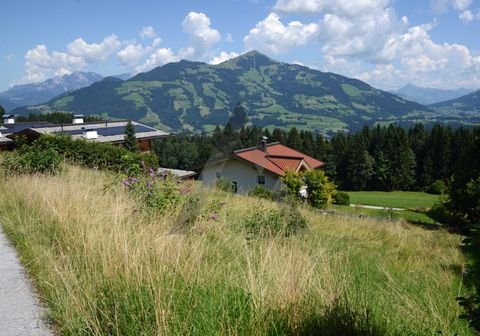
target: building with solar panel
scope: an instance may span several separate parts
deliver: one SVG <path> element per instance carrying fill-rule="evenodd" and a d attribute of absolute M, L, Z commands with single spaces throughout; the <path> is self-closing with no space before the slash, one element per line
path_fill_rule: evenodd
<path fill-rule="evenodd" d="M 13 147 L 15 137 L 24 136 L 30 140 L 34 140 L 42 135 L 68 135 L 75 139 L 84 139 L 88 141 L 121 145 L 125 142 L 125 127 L 129 121 L 111 121 L 91 122 L 83 123 L 83 115 L 74 115 L 72 123 L 68 124 L 56 124 L 36 122 L 34 123 L 15 123 L 9 115 L 8 122 L 5 122 L 6 116 L 4 116 L 4 123 L 0 128 L 0 149 L 9 149 Z M 152 140 L 166 137 L 170 134 L 157 129 L 137 122 L 132 122 L 135 130 L 135 136 L 138 142 L 139 151 L 148 152 L 152 150 Z"/>

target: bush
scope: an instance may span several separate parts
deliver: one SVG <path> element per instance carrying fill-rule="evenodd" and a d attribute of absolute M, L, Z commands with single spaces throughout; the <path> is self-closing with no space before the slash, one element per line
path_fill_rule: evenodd
<path fill-rule="evenodd" d="M 8 174 L 43 174 L 56 175 L 62 172 L 64 159 L 59 153 L 52 148 L 43 149 L 43 148 L 32 147 L 27 150 L 24 147 L 22 151 L 9 152 L 5 154 L 1 162 L 2 169 Z"/>
<path fill-rule="evenodd" d="M 215 184 L 216 189 L 217 189 L 224 192 L 229 192 L 233 193 L 235 192 L 233 183 L 229 180 L 222 178 L 218 178 Z"/>
<path fill-rule="evenodd" d="M 286 237 L 299 232 L 307 227 L 306 220 L 295 207 L 285 206 L 280 209 L 269 209 L 259 205 L 258 207 L 254 208 L 252 212 L 244 218 L 243 223 L 244 228 L 251 238 L 260 237 L 282 236 Z"/>
<path fill-rule="evenodd" d="M 426 190 L 426 192 L 433 194 L 437 194 L 437 195 L 441 194 L 445 194 L 446 190 L 447 192 L 447 187 L 444 181 L 442 180 L 437 180 L 431 184 Z"/>
<path fill-rule="evenodd" d="M 132 176 L 140 175 L 142 171 L 140 164 L 143 162 L 148 166 L 158 167 L 158 158 L 152 154 L 130 153 L 127 149 L 107 143 L 99 143 L 87 141 L 83 139 L 73 140 L 70 136 L 44 135 L 32 143 L 32 146 L 42 149 L 54 149 L 68 160 L 72 162 L 88 168 L 107 170 L 123 173 Z"/>
<path fill-rule="evenodd" d="M 260 198 L 262 199 L 273 200 L 273 192 L 270 190 L 265 188 L 264 186 L 259 185 L 252 189 L 248 192 L 248 196 Z"/>
<path fill-rule="evenodd" d="M 289 171 L 287 171 L 285 176 L 282 178 L 282 182 L 283 182 L 286 188 L 288 194 L 296 198 L 300 197 L 299 193 L 301 188 L 304 184 L 303 178 L 302 178 L 301 174 L 295 172 Z"/>
<path fill-rule="evenodd" d="M 158 214 L 162 214 L 181 205 L 185 198 L 190 193 L 190 189 L 182 182 L 169 175 L 161 177 L 156 176 L 154 169 L 148 169 L 140 177 L 129 177 L 123 180 L 122 182 L 128 189 L 133 196 L 137 201 L 141 209 Z"/>
<path fill-rule="evenodd" d="M 308 193 L 308 200 L 311 205 L 317 208 L 325 207 L 333 202 L 333 196 L 335 192 L 335 185 L 331 182 L 325 174 L 323 170 L 311 170 L 304 173 L 304 175 Z"/>
<path fill-rule="evenodd" d="M 346 205 L 346 206 L 350 205 L 350 197 L 348 193 L 339 191 L 334 194 L 334 203 L 340 205 Z"/>

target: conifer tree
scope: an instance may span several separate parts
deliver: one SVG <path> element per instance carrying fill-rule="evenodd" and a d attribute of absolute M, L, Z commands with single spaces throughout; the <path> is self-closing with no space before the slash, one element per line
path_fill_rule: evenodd
<path fill-rule="evenodd" d="M 124 143 L 125 148 L 131 152 L 137 152 L 138 150 L 138 145 L 137 140 L 135 134 L 135 129 L 133 124 L 130 120 L 126 125 L 125 130 L 125 145 Z"/>

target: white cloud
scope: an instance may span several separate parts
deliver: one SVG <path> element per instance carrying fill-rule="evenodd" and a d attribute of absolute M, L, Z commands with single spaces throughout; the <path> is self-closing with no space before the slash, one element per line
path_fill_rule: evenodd
<path fill-rule="evenodd" d="M 469 8 L 474 0 L 431 0 L 430 5 L 433 11 L 438 14 L 444 13 L 452 9 L 458 12 L 459 19 L 463 22 L 466 23 L 470 22 L 476 19 L 480 19 L 480 14 L 474 15 Z"/>
<path fill-rule="evenodd" d="M 462 22 L 467 23 L 471 22 L 475 20 L 480 20 L 480 11 L 478 11 L 475 15 L 472 11 L 468 10 L 462 11 L 464 12 L 459 13 L 459 18 Z"/>
<path fill-rule="evenodd" d="M 143 72 L 148 71 L 156 67 L 172 62 L 178 61 L 179 57 L 169 48 L 160 48 L 150 55 L 144 63 L 136 67 L 135 70 L 137 72 Z"/>
<path fill-rule="evenodd" d="M 369 11 L 386 8 L 389 4 L 391 0 L 361 0 L 357 1 L 345 0 L 278 0 L 274 7 L 274 10 L 282 13 L 307 14 L 311 14 L 334 13 L 341 16 L 352 17 L 368 13 Z"/>
<path fill-rule="evenodd" d="M 161 38 L 155 38 L 150 46 L 145 47 L 141 44 L 133 43 L 128 44 L 121 50 L 117 54 L 119 59 L 124 66 L 131 68 L 135 67 L 139 63 L 140 59 L 153 50 L 161 43 Z"/>
<path fill-rule="evenodd" d="M 228 60 L 236 57 L 240 55 L 239 54 L 235 52 L 228 52 L 222 51 L 220 54 L 211 59 L 209 63 L 212 64 L 219 64 L 224 62 Z"/>
<path fill-rule="evenodd" d="M 45 45 L 41 44 L 30 50 L 28 50 L 25 56 L 25 74 L 23 80 L 25 82 L 34 82 L 43 80 L 52 75 L 59 75 L 69 73 L 73 71 L 83 69 L 87 64 L 85 60 L 81 57 L 65 53 L 54 51 L 50 53 Z"/>
<path fill-rule="evenodd" d="M 182 24 L 183 31 L 189 35 L 190 45 L 186 48 L 184 48 L 184 55 L 197 58 L 204 58 L 206 55 L 215 44 L 221 40 L 221 35 L 219 31 L 210 27 L 211 23 L 209 17 L 203 13 L 189 12 L 183 21 Z"/>
<path fill-rule="evenodd" d="M 256 49 L 270 54 L 277 55 L 288 51 L 293 48 L 301 47 L 314 40 L 318 33 L 319 25 L 315 23 L 303 24 L 298 21 L 293 21 L 285 25 L 281 22 L 278 14 L 274 13 L 270 13 L 268 17 L 256 24 L 256 26 L 250 30 L 249 34 L 243 40 L 247 49 Z"/>
<path fill-rule="evenodd" d="M 83 58 L 86 62 L 90 63 L 99 62 L 103 62 L 107 60 L 110 56 L 120 48 L 121 44 L 116 35 L 112 34 L 113 35 L 108 36 L 100 43 L 92 43 L 90 44 L 86 42 L 81 38 L 75 40 L 67 46 L 67 49 L 71 55 L 77 56 Z"/>
<path fill-rule="evenodd" d="M 379 76 L 378 69 L 362 74 L 361 78 L 365 79 L 369 78 L 373 84 L 381 86 L 399 87 L 401 83 L 412 82 L 424 86 L 444 88 L 459 87 L 480 87 L 480 57 L 472 55 L 469 49 L 464 45 L 444 43 L 440 44 L 435 43 L 428 32 L 435 27 L 433 23 L 409 28 L 406 32 L 388 43 L 383 51 L 395 65 L 395 71 L 390 71 L 390 76 Z"/>
<path fill-rule="evenodd" d="M 143 27 L 139 34 L 142 39 L 148 39 L 146 38 L 152 39 L 158 36 L 157 35 L 157 34 L 152 26 L 145 26 L 147 27 Z"/>
<path fill-rule="evenodd" d="M 11 62 L 15 57 L 15 55 L 11 54 L 7 54 L 9 55 L 5 55 L 4 57 L 6 61 Z"/>
<path fill-rule="evenodd" d="M 473 13 L 469 10 L 467 10 L 459 14 L 459 18 L 461 21 L 466 23 L 469 22 L 473 21 L 475 17 L 474 17 Z"/>
<path fill-rule="evenodd" d="M 25 82 L 33 82 L 43 80 L 53 75 L 62 75 L 83 69 L 90 64 L 101 63 L 106 62 L 109 57 L 119 48 L 121 44 L 116 35 L 109 35 L 102 42 L 89 44 L 81 38 L 76 39 L 67 46 L 67 52 L 54 51 L 50 53 L 45 45 L 41 44 L 32 49 L 28 50 L 25 56 L 25 74 L 23 80 Z"/>

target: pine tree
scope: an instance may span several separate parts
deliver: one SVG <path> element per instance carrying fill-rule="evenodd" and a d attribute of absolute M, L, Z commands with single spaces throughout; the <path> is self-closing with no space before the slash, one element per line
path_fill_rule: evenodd
<path fill-rule="evenodd" d="M 135 134 L 135 129 L 133 124 L 130 120 L 126 125 L 125 130 L 125 143 L 124 145 L 126 149 L 132 152 L 137 152 L 138 150 L 138 145 L 137 140 Z"/>

